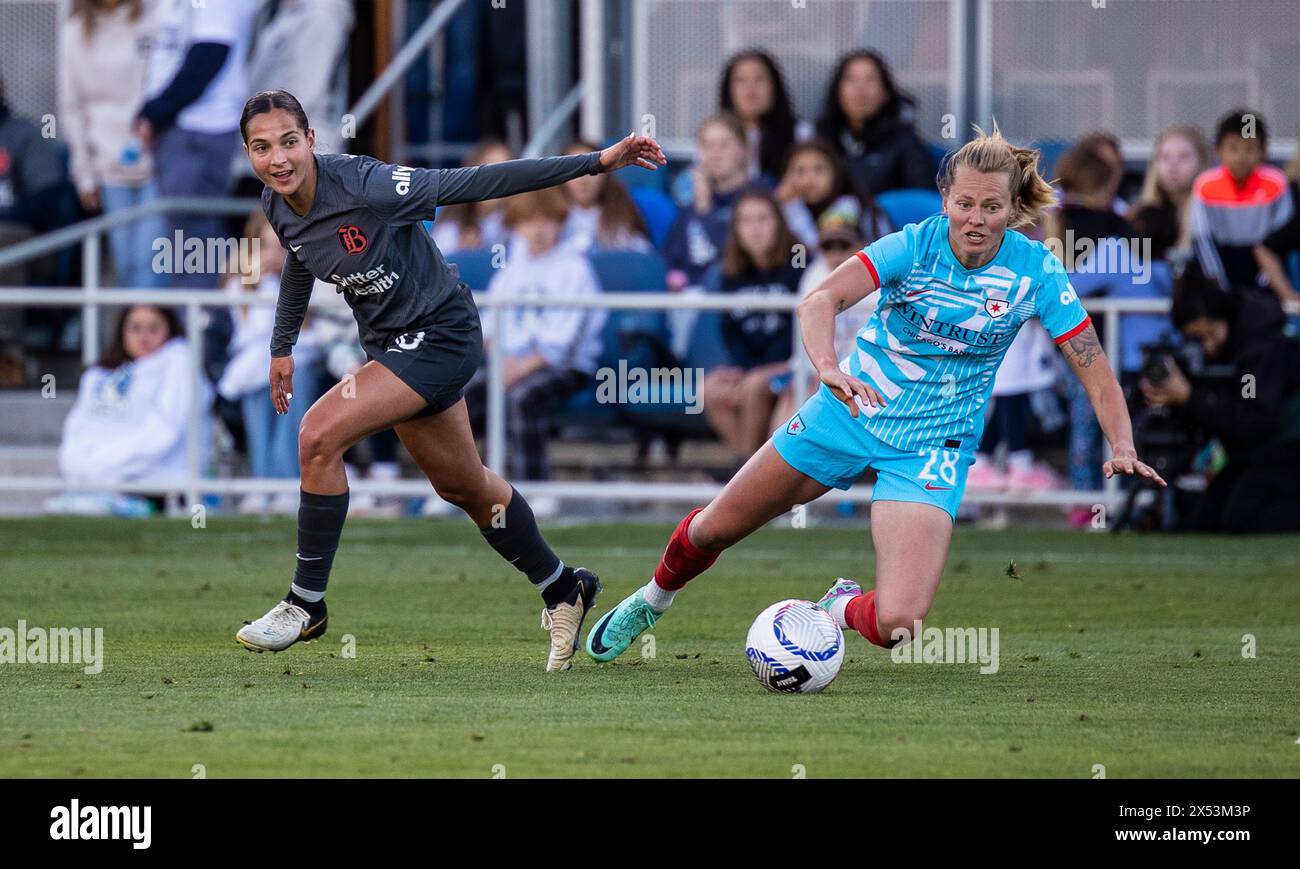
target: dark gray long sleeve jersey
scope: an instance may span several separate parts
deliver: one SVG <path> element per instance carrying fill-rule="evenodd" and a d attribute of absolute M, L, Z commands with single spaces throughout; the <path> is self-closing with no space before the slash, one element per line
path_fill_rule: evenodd
<path fill-rule="evenodd" d="M 288 254 L 282 277 L 271 344 L 272 357 L 290 356 L 305 316 L 315 278 L 336 285 L 353 311 L 363 344 L 372 354 L 394 336 L 429 324 L 438 308 L 459 285 L 459 271 L 446 261 L 420 222 L 434 217 L 437 206 L 499 198 L 556 185 L 577 177 L 600 172 L 599 151 L 580 155 L 515 160 L 475 167 L 433 170 L 386 164 L 368 156 L 316 155 L 317 184 L 314 202 L 306 215 L 299 215 L 269 187 L 262 192 L 263 211 Z"/>

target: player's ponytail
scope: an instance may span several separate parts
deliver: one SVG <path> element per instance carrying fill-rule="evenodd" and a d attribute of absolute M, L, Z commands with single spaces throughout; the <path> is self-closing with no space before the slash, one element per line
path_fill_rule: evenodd
<path fill-rule="evenodd" d="M 258 92 L 247 100 L 243 109 L 240 120 L 240 131 L 243 142 L 247 145 L 247 126 L 253 117 L 278 109 L 286 111 L 293 116 L 305 135 L 310 128 L 306 113 L 297 98 L 287 91 L 278 89 Z"/>
<path fill-rule="evenodd" d="M 1040 153 L 1037 149 L 1014 146 L 1004 138 L 995 122 L 991 133 L 986 133 L 976 125 L 976 138 L 965 144 L 948 158 L 937 179 L 938 189 L 946 196 L 954 181 L 957 168 L 965 166 L 982 173 L 1006 172 L 1008 176 L 1012 203 L 1018 202 L 1018 210 L 1008 226 L 1012 228 L 1020 228 L 1036 223 L 1043 211 L 1055 202 L 1055 193 L 1052 187 L 1037 171 Z"/>

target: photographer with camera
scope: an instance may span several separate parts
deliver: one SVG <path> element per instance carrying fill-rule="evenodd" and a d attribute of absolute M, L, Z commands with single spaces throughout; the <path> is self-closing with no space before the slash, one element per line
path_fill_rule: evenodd
<path fill-rule="evenodd" d="M 1172 303 L 1172 320 L 1194 351 L 1198 343 L 1205 363 L 1199 366 L 1165 355 L 1163 374 L 1149 363 L 1139 384 L 1144 399 L 1155 409 L 1168 409 L 1208 437 L 1218 438 L 1228 456 L 1226 466 L 1212 479 L 1195 513 L 1185 525 L 1188 530 L 1256 533 L 1300 530 L 1300 343 L 1283 336 L 1284 317 L 1277 300 L 1264 294 L 1221 290 L 1192 265 L 1184 276 Z"/>

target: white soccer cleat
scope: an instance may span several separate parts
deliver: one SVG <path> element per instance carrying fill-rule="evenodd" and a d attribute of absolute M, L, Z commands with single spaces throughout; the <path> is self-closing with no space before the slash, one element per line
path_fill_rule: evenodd
<path fill-rule="evenodd" d="M 241 628 L 236 635 L 236 640 L 248 650 L 257 652 L 272 651 L 278 652 L 298 642 L 315 640 L 325 633 L 328 619 L 326 614 L 313 623 L 311 615 L 300 606 L 281 600 L 265 615 Z"/>
<path fill-rule="evenodd" d="M 543 608 L 540 625 L 551 634 L 551 644 L 546 668 L 548 672 L 565 671 L 571 669 L 574 655 L 578 647 L 578 638 L 585 615 L 589 612 L 601 587 L 599 579 L 594 573 L 583 568 L 575 568 L 578 584 L 575 603 L 562 602 L 553 607 Z"/>

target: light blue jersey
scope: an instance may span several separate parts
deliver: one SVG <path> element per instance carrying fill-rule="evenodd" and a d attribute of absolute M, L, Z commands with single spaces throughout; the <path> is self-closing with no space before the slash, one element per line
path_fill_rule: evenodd
<path fill-rule="evenodd" d="M 1089 319 L 1065 274 L 1046 246 L 1010 229 L 993 259 L 981 268 L 968 270 L 957 260 L 948 240 L 949 220 L 940 214 L 879 239 L 857 254 L 874 276 L 883 293 L 876 311 L 856 336 L 855 349 L 839 367 L 875 388 L 886 400 L 886 407 L 860 409 L 858 423 L 882 442 L 906 451 L 930 446 L 974 451 L 983 432 L 985 407 L 993 387 L 995 372 L 1022 323 L 1036 316 L 1059 345 L 1088 327 Z"/>

